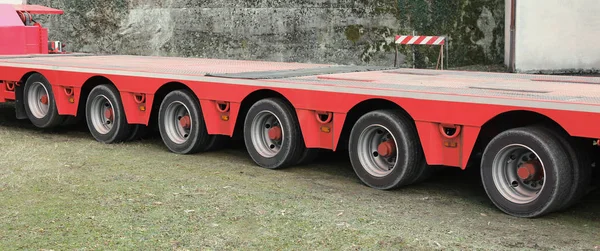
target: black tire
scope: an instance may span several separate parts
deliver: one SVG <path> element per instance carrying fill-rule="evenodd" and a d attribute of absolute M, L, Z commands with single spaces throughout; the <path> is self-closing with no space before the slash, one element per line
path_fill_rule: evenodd
<path fill-rule="evenodd" d="M 309 148 L 307 148 L 303 145 L 302 144 L 303 149 L 302 153 L 299 158 L 295 164 L 292 165 L 297 166 L 307 165 L 311 163 L 318 158 L 321 152 L 321 149 Z"/>
<path fill-rule="evenodd" d="M 558 138 L 548 131 L 535 127 L 527 127 L 513 129 L 503 132 L 493 138 L 486 148 L 482 157 L 481 174 L 483 185 L 488 196 L 499 209 L 508 214 L 518 217 L 532 218 L 541 216 L 555 211 L 560 208 L 569 195 L 573 182 L 571 161 L 565 148 Z M 512 200 L 501 194 L 502 189 L 506 195 L 512 191 L 507 182 L 494 183 L 494 163 L 497 167 L 496 170 L 501 170 L 505 173 L 512 172 L 506 165 L 515 161 L 520 161 L 516 154 L 502 155 L 511 148 L 524 149 L 535 154 L 543 166 L 544 180 L 541 190 L 537 192 L 535 196 L 517 201 L 514 194 Z M 508 156 L 512 161 L 502 164 L 502 156 Z M 510 183 L 515 185 L 516 180 Z"/>
<path fill-rule="evenodd" d="M 80 117 L 76 116 L 64 116 L 66 117 L 62 123 L 60 124 L 63 126 L 74 126 L 78 124 L 83 120 Z"/>
<path fill-rule="evenodd" d="M 409 184 L 417 184 L 423 182 L 432 177 L 436 170 L 436 167 L 427 165 L 423 165 L 425 166 L 422 166 L 419 172 L 415 176 L 414 181 Z"/>
<path fill-rule="evenodd" d="M 48 129 L 54 128 L 62 124 L 66 117 L 58 114 L 54 95 L 51 86 L 46 78 L 40 74 L 34 72 L 26 81 L 23 92 L 23 101 L 26 114 L 32 124 L 39 128 Z M 43 104 L 39 98 L 37 98 L 39 91 L 46 91 L 47 104 Z M 45 111 L 36 107 L 42 107 L 42 106 L 48 110 Z"/>
<path fill-rule="evenodd" d="M 244 123 L 244 140 L 248 153 L 256 164 L 262 167 L 270 169 L 278 169 L 287 167 L 296 164 L 302 153 L 303 149 L 303 141 L 297 118 L 291 107 L 279 99 L 273 98 L 268 98 L 256 102 L 249 110 Z M 260 120 L 267 117 L 279 124 L 283 137 L 277 142 L 281 144 L 273 148 L 280 149 L 270 152 L 265 150 L 267 142 L 260 137 Z"/>
<path fill-rule="evenodd" d="M 396 111 L 388 110 L 379 110 L 365 114 L 356 122 L 351 131 L 348 150 L 350 158 L 354 171 L 363 183 L 373 188 L 386 190 L 408 185 L 414 182 L 422 170 L 427 167 L 424 155 L 415 126 L 411 119 Z M 375 129 L 377 134 L 391 135 L 396 143 L 396 159 L 394 163 L 388 163 L 392 166 L 391 170 L 381 171 L 385 172 L 376 176 L 374 168 L 382 168 L 379 164 L 383 157 L 379 156 L 376 149 L 372 149 L 372 143 L 368 136 Z M 363 133 L 367 136 L 361 140 Z"/>
<path fill-rule="evenodd" d="M 591 164 L 591 160 L 585 151 L 580 145 L 567 135 L 558 131 L 557 129 L 542 125 L 535 127 L 548 133 L 553 135 L 561 143 L 569 157 L 573 171 L 572 173 L 573 181 L 567 197 L 564 201 L 562 207 L 561 205 L 556 211 L 562 211 L 567 209 L 579 201 L 586 193 L 591 184 L 591 177 L 592 173 Z"/>
<path fill-rule="evenodd" d="M 134 141 L 140 139 L 144 137 L 148 134 L 148 127 L 144 125 L 140 124 L 133 124 L 135 125 L 130 125 L 130 134 L 125 141 Z"/>
<path fill-rule="evenodd" d="M 108 144 L 124 142 L 130 134 L 131 127 L 127 122 L 122 102 L 118 91 L 113 85 L 99 85 L 92 89 L 87 99 L 86 106 L 86 120 L 88 128 L 92 135 L 97 141 Z M 112 119 L 102 119 L 107 108 L 112 110 Z"/>
<path fill-rule="evenodd" d="M 217 151 L 225 148 L 229 143 L 231 138 L 229 136 L 223 135 L 211 135 L 211 139 L 209 145 L 208 143 L 206 151 Z"/>
<path fill-rule="evenodd" d="M 159 131 L 163 142 L 170 151 L 179 154 L 192 154 L 207 151 L 213 137 L 208 134 L 198 99 L 190 90 L 176 90 L 169 93 L 163 100 L 160 107 L 158 119 Z M 189 128 L 177 126 L 182 116 L 177 115 L 180 111 L 183 116 L 189 116 L 190 122 Z"/>

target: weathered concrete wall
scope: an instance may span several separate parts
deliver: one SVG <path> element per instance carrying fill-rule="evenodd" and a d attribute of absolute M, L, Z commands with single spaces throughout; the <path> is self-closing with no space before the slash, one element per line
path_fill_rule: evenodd
<path fill-rule="evenodd" d="M 563 72 L 596 71 L 600 70 L 600 47 L 596 43 L 600 38 L 600 5 L 598 0 L 577 0 L 566 2 L 562 0 L 528 0 L 526 1 L 517 1 L 516 12 L 516 26 L 515 69 L 520 72 Z"/>
<path fill-rule="evenodd" d="M 480 64 L 502 64 L 504 56 L 504 0 L 425 0 L 421 1 L 411 0 L 399 0 L 399 4 L 402 8 L 399 19 L 401 24 L 407 23 L 403 30 L 405 34 L 414 29 L 418 34 L 429 35 L 447 35 L 450 39 L 450 66 L 458 66 Z M 425 54 L 429 60 L 435 62 L 439 51 L 422 49 L 418 52 Z M 417 60 L 417 66 L 423 66 L 431 63 Z"/>
<path fill-rule="evenodd" d="M 81 0 L 29 0 L 33 4 L 41 4 L 66 10 L 66 14 L 61 17 L 40 18 L 51 30 L 51 38 L 67 42 L 69 50 L 88 52 L 192 57 L 207 57 L 241 59 L 327 63 L 389 65 L 393 64 L 393 39 L 395 34 L 406 34 L 415 30 L 420 34 L 449 35 L 452 39 L 450 48 L 451 64 L 458 65 L 488 63 L 501 63 L 503 59 L 501 52 L 503 40 L 496 37 L 503 31 L 503 3 L 499 0 L 382 0 L 378 1 L 360 0 L 199 0 L 121 0 L 103 1 Z M 430 65 L 428 58 L 436 57 L 438 49 L 419 49 L 422 65 Z M 408 48 L 402 48 L 402 52 L 409 53 Z"/>

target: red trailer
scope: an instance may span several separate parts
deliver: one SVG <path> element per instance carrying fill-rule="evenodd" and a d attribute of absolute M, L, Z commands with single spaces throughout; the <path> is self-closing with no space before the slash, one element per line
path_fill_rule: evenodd
<path fill-rule="evenodd" d="M 156 126 L 167 149 L 178 154 L 190 154 L 220 149 L 233 135 L 243 137 L 249 154 L 255 163 L 264 168 L 277 169 L 310 162 L 319 151 L 347 149 L 354 171 L 364 184 L 377 189 L 391 189 L 418 183 L 429 177 L 435 165 L 465 168 L 471 163 L 481 167 L 482 182 L 491 201 L 504 212 L 519 217 L 534 217 L 566 209 L 582 197 L 590 187 L 595 144 L 600 137 L 600 78 L 446 71 L 209 59 L 111 55 L 22 53 L 17 47 L 12 55 L 0 56 L 0 102 L 14 102 L 19 119 L 28 119 L 38 128 L 55 128 L 74 118 L 84 118 L 92 135 L 98 142 L 115 143 L 136 139 L 148 126 Z M 0 23 L 0 41 L 20 36 L 16 28 L 6 29 Z M 9 12 L 21 20 L 26 10 L 0 4 L 0 11 Z M 45 39 L 45 31 L 38 26 L 41 36 Z"/>

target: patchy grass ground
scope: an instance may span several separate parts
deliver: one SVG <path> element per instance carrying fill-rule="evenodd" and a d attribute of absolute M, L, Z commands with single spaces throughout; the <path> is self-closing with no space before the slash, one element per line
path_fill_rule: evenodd
<path fill-rule="evenodd" d="M 16 121 L 11 106 L 0 106 L 0 250 L 25 249 L 82 250 L 105 249 L 278 249 L 415 249 L 420 250 L 443 249 L 534 249 L 595 250 L 600 246 L 600 193 L 596 192 L 586 197 L 583 202 L 566 212 L 532 220 L 514 218 L 499 212 L 488 200 L 475 172 L 463 172 L 450 169 L 420 185 L 389 192 L 373 190 L 360 184 L 344 155 L 319 160 L 315 165 L 272 171 L 256 167 L 241 147 L 214 153 L 186 156 L 169 153 L 158 139 L 115 145 L 106 145 L 95 142 L 83 127 L 55 132 L 41 132 L 25 121 Z"/>

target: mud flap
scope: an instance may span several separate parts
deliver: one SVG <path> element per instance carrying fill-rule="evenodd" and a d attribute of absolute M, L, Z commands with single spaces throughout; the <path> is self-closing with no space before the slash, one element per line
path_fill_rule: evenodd
<path fill-rule="evenodd" d="M 28 119 L 27 115 L 25 111 L 24 101 L 23 96 L 23 87 L 17 87 L 19 88 L 15 88 L 15 108 L 16 118 L 19 119 Z"/>

